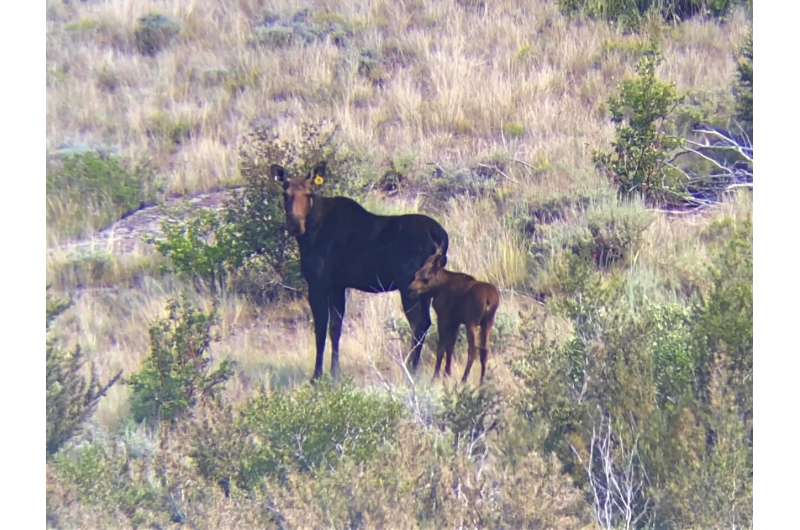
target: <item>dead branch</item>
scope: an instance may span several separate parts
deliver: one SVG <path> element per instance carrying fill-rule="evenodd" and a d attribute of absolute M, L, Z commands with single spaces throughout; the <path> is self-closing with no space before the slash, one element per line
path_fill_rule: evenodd
<path fill-rule="evenodd" d="M 600 420 L 600 424 L 592 427 L 588 461 L 584 462 L 577 450 L 571 445 L 572 451 L 586 471 L 593 498 L 593 507 L 598 525 L 607 529 L 623 527 L 627 529 L 636 527 L 637 523 L 650 514 L 650 501 L 645 497 L 644 493 L 649 480 L 638 453 L 638 433 L 634 438 L 631 447 L 626 448 L 622 438 L 615 435 L 610 418 L 605 417 Z M 617 461 L 618 457 L 624 458 L 622 464 Z"/>

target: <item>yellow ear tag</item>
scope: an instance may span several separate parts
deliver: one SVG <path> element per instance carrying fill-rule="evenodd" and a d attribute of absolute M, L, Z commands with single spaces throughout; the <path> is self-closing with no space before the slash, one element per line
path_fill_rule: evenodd
<path fill-rule="evenodd" d="M 320 176 L 322 175 L 317 175 L 314 179 L 314 184 L 317 186 L 321 186 L 324 182 L 324 177 Z"/>

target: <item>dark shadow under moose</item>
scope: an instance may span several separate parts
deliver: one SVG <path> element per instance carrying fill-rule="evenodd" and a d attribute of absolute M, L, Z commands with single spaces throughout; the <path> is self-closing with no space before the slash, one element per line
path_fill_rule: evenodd
<path fill-rule="evenodd" d="M 431 297 L 427 295 L 417 296 L 408 290 L 418 269 L 438 250 L 446 261 L 448 234 L 434 219 L 424 215 L 414 214 L 385 216 L 370 213 L 353 200 L 345 197 L 325 197 L 317 195 L 314 181 L 323 182 L 326 172 L 325 164 L 321 163 L 306 175 L 290 176 L 282 166 L 271 165 L 271 176 L 283 185 L 287 228 L 298 242 L 301 260 L 301 271 L 308 284 L 308 297 L 313 317 L 316 343 L 316 360 L 313 379 L 322 377 L 327 327 L 331 338 L 331 373 L 336 378 L 339 373 L 339 342 L 345 310 L 345 289 L 350 288 L 372 293 L 399 290 L 404 312 L 413 332 L 413 342 L 408 359 L 409 369 L 416 372 L 424 340 L 431 323 L 430 312 Z"/>

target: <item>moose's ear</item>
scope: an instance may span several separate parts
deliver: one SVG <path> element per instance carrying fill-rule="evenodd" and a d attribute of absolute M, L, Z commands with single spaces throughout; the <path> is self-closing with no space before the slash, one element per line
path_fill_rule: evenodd
<path fill-rule="evenodd" d="M 326 176 L 326 162 L 320 162 L 314 167 L 312 171 L 308 176 L 309 179 L 317 179 L 317 177 L 321 177 L 323 180 Z"/>
<path fill-rule="evenodd" d="M 286 173 L 285 169 L 281 166 L 273 163 L 270 167 L 270 173 L 273 179 L 279 182 L 286 183 Z"/>

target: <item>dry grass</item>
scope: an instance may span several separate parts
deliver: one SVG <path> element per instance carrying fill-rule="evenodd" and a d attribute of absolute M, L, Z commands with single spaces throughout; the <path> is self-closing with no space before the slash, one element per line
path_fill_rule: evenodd
<path fill-rule="evenodd" d="M 492 2 L 484 17 L 479 11 L 442 1 L 411 4 L 403 8 L 387 1 L 358 1 L 341 7 L 325 2 L 271 2 L 260 8 L 253 2 L 125 2 L 120 0 L 94 4 L 50 4 L 48 28 L 48 148 L 77 141 L 118 146 L 123 154 L 152 156 L 170 191 L 183 193 L 219 187 L 236 179 L 235 143 L 253 120 L 293 122 L 301 118 L 327 116 L 341 124 L 344 140 L 367 147 L 381 157 L 393 157 L 399 149 L 413 150 L 420 160 L 466 161 L 502 150 L 524 160 L 547 159 L 570 171 L 555 173 L 556 185 L 569 188 L 591 171 L 590 153 L 610 138 L 610 127 L 603 115 L 603 103 L 620 78 L 631 71 L 633 54 L 618 52 L 619 44 L 642 38 L 623 35 L 601 22 L 570 24 L 551 2 Z M 726 25 L 694 20 L 673 29 L 657 26 L 650 31 L 665 47 L 662 74 L 684 89 L 702 91 L 730 84 L 735 65 L 732 53 L 749 25 L 739 12 Z M 251 45 L 254 30 L 268 12 L 288 16 L 307 6 L 316 14 L 341 21 L 353 32 L 347 47 L 338 47 L 328 39 L 278 49 Z M 137 16 L 156 11 L 175 17 L 183 29 L 178 41 L 153 58 L 137 55 L 131 42 Z M 378 88 L 358 74 L 358 56 L 362 50 L 375 50 L 382 56 L 387 80 Z M 190 129 L 189 138 L 174 146 L 158 129 L 177 125 Z M 509 138 L 507 125 L 520 125 L 522 133 Z"/>

